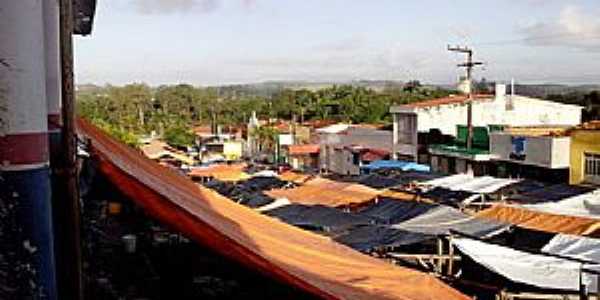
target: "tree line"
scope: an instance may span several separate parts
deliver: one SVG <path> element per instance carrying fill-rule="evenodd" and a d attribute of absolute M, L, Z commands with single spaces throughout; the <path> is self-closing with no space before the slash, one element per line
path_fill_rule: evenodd
<path fill-rule="evenodd" d="M 186 84 L 151 87 L 145 84 L 131 84 L 123 86 L 108 86 L 77 91 L 78 115 L 90 120 L 120 139 L 130 144 L 135 144 L 139 136 L 154 132 L 178 144 L 186 144 L 194 137 L 190 133 L 192 126 L 214 124 L 225 126 L 245 124 L 254 111 L 262 119 L 273 119 L 294 120 L 301 122 L 312 120 L 330 120 L 355 123 L 390 123 L 389 106 L 449 95 L 452 91 L 421 86 L 418 81 L 412 81 L 402 87 L 394 86 L 378 91 L 364 87 L 348 85 L 336 85 L 318 90 L 298 89 L 282 89 L 268 95 L 229 95 L 221 93 L 215 88 L 196 87 Z"/>

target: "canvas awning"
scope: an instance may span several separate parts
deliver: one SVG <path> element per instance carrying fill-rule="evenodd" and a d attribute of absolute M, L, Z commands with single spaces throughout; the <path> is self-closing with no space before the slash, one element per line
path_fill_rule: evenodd
<path fill-rule="evenodd" d="M 460 251 L 491 271 L 501 275 L 512 281 L 527 284 L 541 288 L 576 291 L 580 290 L 580 276 L 583 276 L 583 283 L 588 285 L 588 290 L 592 292 L 597 290 L 597 279 L 595 275 L 581 274 L 582 263 L 554 257 L 532 254 L 497 245 L 490 244 L 475 240 L 462 238 L 460 239 L 454 239 L 453 243 Z"/>
<path fill-rule="evenodd" d="M 264 193 L 273 198 L 286 198 L 293 203 L 312 205 L 324 205 L 333 207 L 348 206 L 356 206 L 372 200 L 378 196 L 381 192 L 363 185 L 344 182 L 339 182 L 321 178 L 315 178 L 298 187 L 290 189 L 275 189 Z"/>
<path fill-rule="evenodd" d="M 404 299 L 424 300 L 429 299 L 470 299 L 430 275 L 393 265 L 383 261 L 363 255 L 349 248 L 336 243 L 331 240 L 291 226 L 225 199 L 216 193 L 201 187 L 176 172 L 164 168 L 132 149 L 114 140 L 89 123 L 78 121 L 78 133 L 91 141 L 92 156 L 101 172 L 122 192 L 149 214 L 173 229 L 181 232 L 191 239 L 227 257 L 279 280 L 325 299 Z"/>
<path fill-rule="evenodd" d="M 587 236 L 600 237 L 600 220 L 597 219 L 555 214 L 532 210 L 520 206 L 496 205 L 488 209 L 481 211 L 476 216 L 480 218 L 494 220 L 507 223 L 525 228 L 547 232 L 560 233 Z"/>
<path fill-rule="evenodd" d="M 553 202 L 537 204 L 523 205 L 525 209 L 549 213 L 556 214 L 580 217 L 596 219 L 600 219 L 600 189 L 591 192 L 568 198 L 557 202 Z"/>
<path fill-rule="evenodd" d="M 221 181 L 234 182 L 244 180 L 251 178 L 252 177 L 242 170 L 247 166 L 244 164 L 215 164 L 204 167 L 197 167 L 192 169 L 188 175 L 192 178 L 214 178 Z"/>
<path fill-rule="evenodd" d="M 282 173 L 278 176 L 280 180 L 296 183 L 294 184 L 302 184 L 312 178 L 312 176 L 308 174 L 304 174 L 290 171 Z"/>

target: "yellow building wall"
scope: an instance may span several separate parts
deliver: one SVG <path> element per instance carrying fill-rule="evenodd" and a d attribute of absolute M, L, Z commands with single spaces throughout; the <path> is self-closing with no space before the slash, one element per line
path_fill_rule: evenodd
<path fill-rule="evenodd" d="M 570 167 L 570 184 L 581 184 L 584 180 L 584 153 L 589 153 L 600 154 L 600 130 L 584 130 L 581 129 L 577 130 L 573 130 L 571 133 Z"/>
<path fill-rule="evenodd" d="M 223 154 L 226 160 L 239 160 L 242 156 L 242 143 L 240 142 L 225 142 L 223 145 Z"/>

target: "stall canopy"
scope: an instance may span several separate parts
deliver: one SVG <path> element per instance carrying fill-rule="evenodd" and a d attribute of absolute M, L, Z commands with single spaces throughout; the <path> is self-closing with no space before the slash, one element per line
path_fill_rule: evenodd
<path fill-rule="evenodd" d="M 435 239 L 435 236 L 395 229 L 388 226 L 376 225 L 368 225 L 354 228 L 347 233 L 334 238 L 338 242 L 347 245 L 352 248 L 362 252 L 369 252 L 388 249 L 408 245 L 420 243 L 430 239 Z"/>
<path fill-rule="evenodd" d="M 600 219 L 600 190 L 596 190 L 591 192 L 572 197 L 556 202 L 545 203 L 537 204 L 523 205 L 524 208 L 531 210 L 549 213 L 587 218 Z"/>
<path fill-rule="evenodd" d="M 245 164 L 216 164 L 208 166 L 192 168 L 188 175 L 192 178 L 214 178 L 221 181 L 226 181 L 233 182 L 250 179 L 248 178 L 252 177 L 243 171 L 246 166 Z"/>
<path fill-rule="evenodd" d="M 291 204 L 267 211 L 265 214 L 279 219 L 289 224 L 301 227 L 308 228 L 330 232 L 338 232 L 353 226 L 370 224 L 374 222 L 370 217 L 344 212 L 338 209 L 320 205 L 313 205 Z"/>
<path fill-rule="evenodd" d="M 570 235 L 558 234 L 544 246 L 541 250 L 543 252 L 557 255 L 600 263 L 600 239 L 582 237 Z"/>
<path fill-rule="evenodd" d="M 264 193 L 273 198 L 286 198 L 293 203 L 312 205 L 324 205 L 333 207 L 350 206 L 359 206 L 376 198 L 381 192 L 375 189 L 363 185 L 344 182 L 339 182 L 321 178 L 315 178 L 298 187 L 290 189 L 275 189 Z"/>
<path fill-rule="evenodd" d="M 593 292 L 597 290 L 597 280 L 595 275 L 585 274 L 579 274 L 583 263 L 549 256 L 532 254 L 497 245 L 490 244 L 475 240 L 462 239 L 454 239 L 453 243 L 460 251 L 491 271 L 501 275 L 510 280 L 516 282 L 523 283 L 542 288 L 561 290 L 579 291 L 580 287 L 580 275 L 582 276 L 584 285 L 588 286 L 588 291 Z"/>
<path fill-rule="evenodd" d="M 485 194 L 494 193 L 502 188 L 520 181 L 516 179 L 495 178 L 489 176 L 473 177 L 472 175 L 462 174 L 457 174 L 446 177 L 436 179 L 424 182 L 421 184 L 424 186 L 440 187 L 455 191 L 464 191 L 479 194 Z"/>
<path fill-rule="evenodd" d="M 149 214 L 173 229 L 182 232 L 191 239 L 223 255 L 289 284 L 325 299 L 470 299 L 430 275 L 397 266 L 362 254 L 328 239 L 294 227 L 239 205 L 210 190 L 200 187 L 183 176 L 141 156 L 138 152 L 112 139 L 95 127 L 83 121 L 78 121 L 78 133 L 91 142 L 92 156 L 101 172 L 127 196 Z"/>
<path fill-rule="evenodd" d="M 482 211 L 477 214 L 477 217 L 485 219 L 494 220 L 511 224 L 525 228 L 546 232 L 570 234 L 574 235 L 600 237 L 600 220 L 592 218 L 562 215 L 527 209 L 521 206 L 509 205 L 496 205 L 488 209 Z"/>
<path fill-rule="evenodd" d="M 299 173 L 295 172 L 290 171 L 282 173 L 278 176 L 280 180 L 291 182 L 292 182 L 296 184 L 302 184 L 312 178 L 312 176 L 308 174 Z"/>
<path fill-rule="evenodd" d="M 456 209 L 445 206 L 439 206 L 421 215 L 401 223 L 396 224 L 391 226 L 394 228 L 407 231 L 433 235 L 443 235 L 448 234 L 452 231 L 456 231 L 467 234 L 480 237 L 490 236 L 503 231 L 508 228 L 508 224 L 479 218 L 465 214 Z"/>
<path fill-rule="evenodd" d="M 375 203 L 358 212 L 360 215 L 367 216 L 375 220 L 381 224 L 396 224 L 423 214 L 436 207 L 436 205 L 412 201 L 401 201 L 383 198 L 379 200 Z"/>
<path fill-rule="evenodd" d="M 549 186 L 546 186 L 539 183 L 528 181 L 528 184 L 524 186 L 517 184 L 511 185 L 511 189 L 513 187 L 518 190 L 521 189 L 518 194 L 510 198 L 511 201 L 519 203 L 531 203 L 556 202 L 561 200 L 588 193 L 593 191 L 594 189 L 589 187 L 568 185 L 566 184 L 557 184 Z"/>

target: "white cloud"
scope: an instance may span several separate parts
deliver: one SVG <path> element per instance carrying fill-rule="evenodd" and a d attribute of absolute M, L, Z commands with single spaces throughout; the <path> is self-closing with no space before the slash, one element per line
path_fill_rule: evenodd
<path fill-rule="evenodd" d="M 538 22 L 520 27 L 520 32 L 525 35 L 524 40 L 527 44 L 537 46 L 561 46 L 582 49 L 590 51 L 600 51 L 600 11 L 584 11 L 581 7 L 570 5 L 563 8 L 556 20 Z"/>
<path fill-rule="evenodd" d="M 146 14 L 167 14 L 176 13 L 199 12 L 204 13 L 211 12 L 217 9 L 221 4 L 221 0 L 134 0 L 134 4 L 139 12 Z"/>

